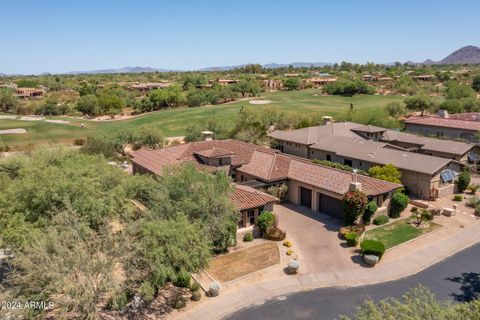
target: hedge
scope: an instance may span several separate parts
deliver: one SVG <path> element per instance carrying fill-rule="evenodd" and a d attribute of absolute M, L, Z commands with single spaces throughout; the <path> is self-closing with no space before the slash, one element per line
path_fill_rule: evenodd
<path fill-rule="evenodd" d="M 392 197 L 391 201 L 390 202 L 390 212 L 389 216 L 393 218 L 397 218 L 400 217 L 400 213 L 408 206 L 409 198 L 408 196 L 399 192 L 396 192 Z"/>
<path fill-rule="evenodd" d="M 369 239 L 362 241 L 360 247 L 361 247 L 361 251 L 363 255 L 373 255 L 378 256 L 380 260 L 385 251 L 385 247 L 383 243 L 379 241 L 375 240 L 367 240 Z"/>
<path fill-rule="evenodd" d="M 350 232 L 345 235 L 346 242 L 349 247 L 356 247 L 358 242 L 358 237 L 360 236 L 356 233 L 354 232 Z"/>
<path fill-rule="evenodd" d="M 373 220 L 373 224 L 378 225 L 382 225 L 388 222 L 389 222 L 389 217 L 385 215 L 380 215 L 378 216 Z"/>

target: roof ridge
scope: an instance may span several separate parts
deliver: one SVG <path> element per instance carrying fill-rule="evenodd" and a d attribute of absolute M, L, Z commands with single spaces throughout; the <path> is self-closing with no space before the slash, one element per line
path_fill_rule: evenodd
<path fill-rule="evenodd" d="M 274 156 L 274 158 L 271 165 L 270 170 L 269 168 L 268 178 L 270 178 L 274 167 L 275 165 L 276 158 L 278 154 L 279 153 L 275 153 Z"/>

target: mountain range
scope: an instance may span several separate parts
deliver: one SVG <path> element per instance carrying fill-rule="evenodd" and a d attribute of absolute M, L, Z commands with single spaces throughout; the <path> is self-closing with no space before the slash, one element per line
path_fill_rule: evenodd
<path fill-rule="evenodd" d="M 431 59 L 428 59 L 420 63 L 406 62 L 410 64 L 425 65 L 432 65 L 437 64 L 437 65 L 460 64 L 480 64 L 480 48 L 476 46 L 470 45 L 461 48 L 455 51 L 443 59 L 439 61 L 435 61 Z"/>
<path fill-rule="evenodd" d="M 454 64 L 480 64 L 480 48 L 476 46 L 470 45 L 461 48 L 455 51 L 443 59 L 438 61 L 428 59 L 422 62 L 416 62 L 408 61 L 407 64 L 415 65 Z M 127 67 L 116 69 L 105 69 L 85 71 L 74 71 L 68 72 L 65 74 L 104 74 L 127 73 L 147 73 L 160 72 L 181 71 L 179 70 L 166 69 L 156 68 L 135 66 L 137 67 Z M 320 67 L 332 65 L 334 63 L 324 62 L 294 62 L 284 64 L 274 63 L 270 63 L 262 65 L 263 68 L 270 69 L 292 66 L 297 68 L 302 67 L 311 67 L 309 66 Z M 241 64 L 243 65 L 227 66 L 217 66 L 201 68 L 196 71 L 226 71 L 246 66 L 248 64 Z M 8 76 L 6 74 L 0 73 L 0 77 Z"/>

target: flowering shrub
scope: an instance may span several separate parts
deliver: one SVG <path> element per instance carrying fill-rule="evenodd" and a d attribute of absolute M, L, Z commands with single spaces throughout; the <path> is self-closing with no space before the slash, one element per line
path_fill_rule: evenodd
<path fill-rule="evenodd" d="M 350 191 L 345 194 L 342 200 L 343 221 L 345 225 L 353 225 L 356 221 L 365 211 L 368 200 L 367 196 L 362 192 L 358 190 Z"/>

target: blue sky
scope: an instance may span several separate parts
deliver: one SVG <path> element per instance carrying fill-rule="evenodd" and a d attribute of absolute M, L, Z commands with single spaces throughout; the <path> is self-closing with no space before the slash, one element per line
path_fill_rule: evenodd
<path fill-rule="evenodd" d="M 365 62 L 422 61 L 428 58 L 440 59 L 464 45 L 480 45 L 479 20 L 480 4 L 478 0 L 453 1 L 437 0 L 359 0 L 329 1 L 284 0 L 196 1 L 176 0 L 172 1 L 122 0 L 67 0 L 63 1 L 39 0 L 1 0 L 0 5 L 0 73 L 33 73 L 116 68 L 127 66 L 147 66 L 171 69 L 193 69 L 209 66 L 232 65 L 254 62 L 262 63 L 317 62 Z"/>

